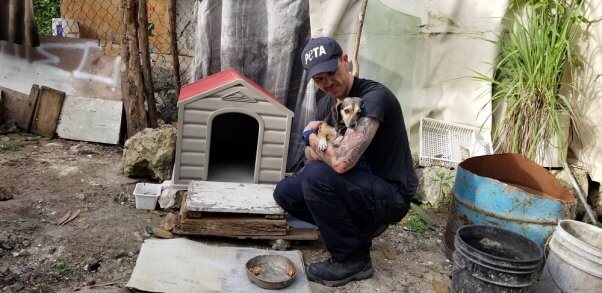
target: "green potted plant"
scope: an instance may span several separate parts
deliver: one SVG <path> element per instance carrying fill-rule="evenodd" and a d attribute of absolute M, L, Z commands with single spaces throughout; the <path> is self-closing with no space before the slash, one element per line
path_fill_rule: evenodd
<path fill-rule="evenodd" d="M 493 83 L 493 93 L 491 99 L 496 114 L 502 112 L 499 123 L 495 126 L 494 137 L 497 153 L 506 152 L 519 153 L 547 167 L 561 167 L 566 158 L 570 120 L 578 115 L 573 101 L 561 93 L 561 87 L 571 85 L 563 83 L 563 74 L 568 66 L 579 65 L 579 59 L 572 47 L 580 29 L 580 24 L 588 21 L 582 16 L 583 0 L 511 0 L 509 10 L 511 15 L 506 22 L 506 27 L 499 39 L 499 57 L 494 65 L 495 71 L 493 78 L 479 73 L 477 78 Z M 559 148 L 556 154 L 549 155 L 548 151 Z"/>

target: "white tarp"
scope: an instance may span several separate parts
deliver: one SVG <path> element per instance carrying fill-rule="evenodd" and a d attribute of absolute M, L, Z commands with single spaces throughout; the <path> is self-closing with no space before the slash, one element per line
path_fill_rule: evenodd
<path fill-rule="evenodd" d="M 509 1 L 449 0 L 415 0 L 411 1 L 369 0 L 360 50 L 360 76 L 380 81 L 393 88 L 395 80 L 382 80 L 382 76 L 375 68 L 380 67 L 387 68 L 411 83 L 395 91 L 402 104 L 406 126 L 410 131 L 410 141 L 413 152 L 418 152 L 418 125 L 421 117 L 428 117 L 466 125 L 491 129 L 491 107 L 487 101 L 490 96 L 491 84 L 472 79 L 476 72 L 487 74 L 492 74 L 491 64 L 497 53 L 497 47 L 486 40 L 497 40 L 497 34 Z M 310 0 L 310 14 L 312 37 L 321 36 L 332 36 L 340 41 L 345 51 L 352 55 L 361 1 L 342 1 Z M 371 9 L 380 9 L 381 5 L 407 15 L 407 25 L 413 25 L 412 17 L 416 18 L 416 43 L 406 42 L 390 45 L 386 41 L 381 43 L 377 38 L 363 36 L 364 32 L 370 34 L 370 27 L 376 27 L 382 23 L 374 23 L 379 18 L 371 17 Z M 391 69 L 389 64 L 395 64 L 400 59 L 405 60 L 406 67 L 400 66 Z M 405 32 L 409 40 L 412 28 L 406 27 Z M 374 64 L 365 64 L 370 61 Z"/>
<path fill-rule="evenodd" d="M 593 181 L 602 182 L 602 144 L 600 144 L 600 136 L 602 133 L 602 77 L 602 33 L 602 22 L 598 21 L 590 26 L 587 33 L 583 34 L 578 44 L 578 51 L 584 56 L 583 60 L 584 64 L 581 68 L 577 68 L 574 73 L 576 88 L 584 94 L 581 98 L 579 107 L 584 115 L 584 119 L 579 121 L 573 121 L 573 127 L 578 127 L 582 135 L 577 138 L 573 132 L 573 140 L 570 146 L 569 159 L 572 163 L 582 164 L 588 171 Z M 586 5 L 587 9 L 586 13 L 586 17 L 591 20 L 598 20 L 602 19 L 602 3 L 598 0 L 588 0 Z"/>

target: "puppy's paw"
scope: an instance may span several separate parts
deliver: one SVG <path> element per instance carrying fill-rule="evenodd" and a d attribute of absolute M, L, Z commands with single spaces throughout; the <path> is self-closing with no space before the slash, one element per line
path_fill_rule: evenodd
<path fill-rule="evenodd" d="M 318 145 L 318 149 L 321 151 L 325 151 L 327 148 L 328 144 L 326 139 L 320 139 Z"/>

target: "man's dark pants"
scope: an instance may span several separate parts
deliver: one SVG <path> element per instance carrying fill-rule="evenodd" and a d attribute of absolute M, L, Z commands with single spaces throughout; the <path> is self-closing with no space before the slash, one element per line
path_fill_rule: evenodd
<path fill-rule="evenodd" d="M 335 261 L 343 262 L 357 257 L 365 257 L 371 245 L 372 234 L 381 226 L 401 220 L 408 210 L 410 203 L 400 192 L 399 188 L 383 179 L 358 168 L 354 168 L 343 174 L 338 174 L 328 165 L 319 161 L 307 163 L 301 174 L 286 178 L 277 184 L 274 193 L 274 199 L 284 210 L 297 218 L 316 225 L 328 250 Z"/>

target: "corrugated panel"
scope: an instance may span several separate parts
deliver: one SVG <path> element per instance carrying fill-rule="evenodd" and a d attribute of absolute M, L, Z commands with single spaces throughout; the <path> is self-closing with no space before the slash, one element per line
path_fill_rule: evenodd
<path fill-rule="evenodd" d="M 182 151 L 181 154 L 181 162 L 187 164 L 185 165 L 203 166 L 205 161 L 205 154 L 206 153 L 197 151 L 189 152 Z"/>
<path fill-rule="evenodd" d="M 260 167 L 263 170 L 273 169 L 274 170 L 280 170 L 282 166 L 283 158 L 281 157 L 268 157 L 264 156 L 261 160 Z"/>
<path fill-rule="evenodd" d="M 196 124 L 188 123 L 183 124 L 183 128 L 182 132 L 183 138 L 196 138 L 205 139 L 207 135 L 207 126 L 205 125 Z"/>
<path fill-rule="evenodd" d="M 282 178 L 280 170 L 262 170 L 260 171 L 259 182 L 262 183 L 275 183 L 279 182 Z"/>
<path fill-rule="evenodd" d="M 276 157 L 283 156 L 284 152 L 284 145 L 282 144 L 272 144 L 264 143 L 262 150 L 262 157 Z"/>
<path fill-rule="evenodd" d="M 202 139 L 183 137 L 182 139 L 181 148 L 182 152 L 188 151 L 189 152 L 205 152 L 206 150 L 206 139 Z"/>
<path fill-rule="evenodd" d="M 263 139 L 264 143 L 273 143 L 280 144 L 285 142 L 286 138 L 286 132 L 280 131 L 269 130 L 265 130 Z"/>
<path fill-rule="evenodd" d="M 183 119 L 184 123 L 191 123 L 195 124 L 204 123 L 206 122 L 213 111 L 203 110 L 198 110 L 187 107 L 184 110 L 184 115 Z"/>
<path fill-rule="evenodd" d="M 204 168 L 202 167 L 190 166 L 180 166 L 180 180 L 203 180 L 202 175 L 203 177 Z"/>

